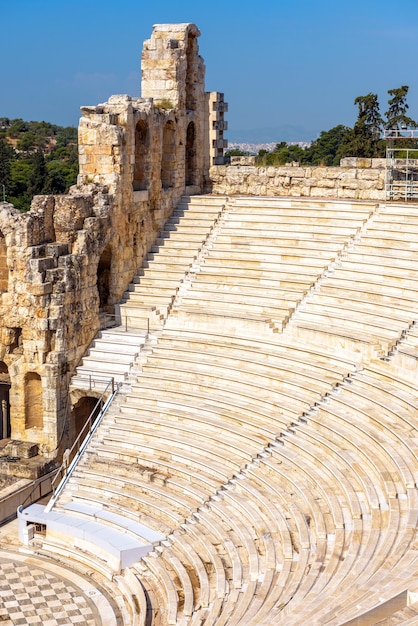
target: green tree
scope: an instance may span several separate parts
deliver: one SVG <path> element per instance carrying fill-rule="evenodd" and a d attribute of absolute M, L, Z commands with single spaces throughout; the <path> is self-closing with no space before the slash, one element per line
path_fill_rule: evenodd
<path fill-rule="evenodd" d="M 47 177 L 47 171 L 45 159 L 42 149 L 38 149 L 34 154 L 32 163 L 33 165 L 33 169 L 29 179 L 28 190 L 31 196 L 43 193 L 45 188 Z"/>
<path fill-rule="evenodd" d="M 279 142 L 272 151 L 260 150 L 257 159 L 257 164 L 264 166 L 277 166 L 292 162 L 299 162 L 303 160 L 304 154 L 304 150 L 298 145 L 289 145 L 285 142 Z"/>
<path fill-rule="evenodd" d="M 25 132 L 21 138 L 17 142 L 16 146 L 17 150 L 26 152 L 34 150 L 36 146 L 40 147 L 37 138 L 35 134 L 31 132 Z"/>
<path fill-rule="evenodd" d="M 11 122 L 8 131 L 8 135 L 13 138 L 17 138 L 21 132 L 27 132 L 28 128 L 28 124 L 23 119 L 19 118 L 17 119 L 11 120 Z"/>
<path fill-rule="evenodd" d="M 54 161 L 47 163 L 47 177 L 44 189 L 44 192 L 48 194 L 61 194 L 66 192 L 68 188 L 73 183 L 72 179 L 69 185 L 67 183 L 67 178 L 71 177 L 72 171 L 68 165 L 59 161 Z"/>
<path fill-rule="evenodd" d="M 315 165 L 334 166 L 338 166 L 342 157 L 347 155 L 345 154 L 344 147 L 353 129 L 342 125 L 339 125 L 327 131 L 322 131 L 317 139 L 304 151 L 303 162 Z"/>
<path fill-rule="evenodd" d="M 56 134 L 56 148 L 63 147 L 73 144 L 73 145 L 77 145 L 78 132 L 77 128 L 73 127 L 59 127 Z"/>
<path fill-rule="evenodd" d="M 3 173 L 0 177 L 7 180 L 7 198 L 19 210 L 26 211 L 30 208 L 31 200 L 34 194 L 45 193 L 65 193 L 71 185 L 76 183 L 78 171 L 77 129 L 73 127 L 61 127 L 44 121 L 40 122 L 32 121 L 28 122 L 21 119 L 12 119 L 0 117 L 0 140 L 5 142 L 0 148 L 0 169 Z M 9 143 L 16 145 L 17 153 Z M 0 200 L 2 197 L 2 187 L 0 187 Z"/>
<path fill-rule="evenodd" d="M 382 131 L 383 120 L 380 113 L 380 109 L 377 95 L 370 93 L 365 96 L 359 96 L 355 99 L 354 103 L 358 105 L 358 122 L 364 124 L 374 138 L 380 138 Z"/>
<path fill-rule="evenodd" d="M 369 93 L 367 96 L 358 96 L 354 102 L 358 107 L 358 116 L 352 131 L 347 136 L 345 141 L 342 146 L 342 151 L 347 155 L 357 157 L 375 157 L 381 155 L 382 148 L 381 139 L 383 120 L 380 114 L 378 99 L 376 94 Z"/>
<path fill-rule="evenodd" d="M 415 128 L 418 124 L 411 118 L 406 115 L 409 106 L 406 101 L 407 94 L 409 89 L 409 86 L 404 85 L 394 89 L 388 90 L 388 94 L 393 97 L 388 100 L 389 108 L 385 114 L 387 119 L 386 126 L 389 129 L 397 129 L 407 127 Z"/>
<path fill-rule="evenodd" d="M 3 200 L 4 195 L 8 194 L 10 190 L 11 178 L 11 162 L 15 155 L 13 148 L 7 144 L 7 143 L 4 139 L 0 139 L 0 200 Z"/>
<path fill-rule="evenodd" d="M 11 162 L 11 179 L 10 190 L 8 200 L 10 202 L 20 211 L 25 211 L 29 210 L 31 202 L 31 196 L 28 191 L 29 180 L 33 169 L 32 165 L 29 161 L 17 159 Z"/>

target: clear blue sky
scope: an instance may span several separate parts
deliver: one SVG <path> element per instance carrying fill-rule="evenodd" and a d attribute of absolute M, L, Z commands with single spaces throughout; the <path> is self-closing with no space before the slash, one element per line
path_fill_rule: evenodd
<path fill-rule="evenodd" d="M 245 0 L 112 0 L 3 0 L 0 12 L 1 35 L 0 116 L 48 121 L 65 125 L 78 125 L 79 107 L 104 102 L 114 92 L 140 96 L 140 56 L 144 39 L 149 38 L 154 23 L 195 22 L 202 32 L 198 45 L 206 65 L 206 89 L 224 91 L 229 105 L 228 121 L 231 132 L 265 128 L 278 129 L 289 126 L 300 127 L 309 138 L 340 123 L 352 126 L 356 118 L 355 97 L 371 92 L 379 94 L 382 114 L 387 110 L 387 89 L 406 84 L 410 86 L 408 99 L 411 117 L 418 119 L 418 0 Z M 273 141 L 280 140 L 281 136 L 272 136 Z"/>

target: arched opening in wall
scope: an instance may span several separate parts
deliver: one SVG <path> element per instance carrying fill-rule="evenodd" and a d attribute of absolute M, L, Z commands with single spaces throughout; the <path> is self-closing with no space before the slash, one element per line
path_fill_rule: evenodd
<path fill-rule="evenodd" d="M 186 110 L 196 110 L 197 106 L 195 89 L 196 91 L 197 75 L 197 61 L 198 57 L 197 50 L 197 40 L 194 34 L 189 33 L 188 38 L 186 54 L 187 65 L 186 76 Z"/>
<path fill-rule="evenodd" d="M 161 178 L 163 189 L 169 188 L 174 186 L 174 178 L 176 158 L 175 145 L 175 126 L 172 121 L 168 121 L 165 125 L 163 132 L 163 145 L 162 150 L 161 173 Z"/>
<path fill-rule="evenodd" d="M 0 230 L 0 294 L 8 291 L 8 278 L 7 255 L 7 250 L 6 241 L 4 235 Z"/>
<path fill-rule="evenodd" d="M 149 130 L 147 122 L 143 120 L 139 120 L 135 129 L 135 158 L 133 184 L 133 190 L 135 191 L 146 190 L 149 185 L 149 156 Z"/>
<path fill-rule="evenodd" d="M 186 164 L 185 162 L 186 177 L 185 181 L 187 186 L 191 186 L 196 184 L 196 163 L 195 130 L 195 126 L 194 122 L 190 122 L 187 128 L 186 143 Z"/>
<path fill-rule="evenodd" d="M 99 306 L 101 310 L 111 313 L 109 309 L 109 305 L 110 285 L 111 273 L 112 253 L 110 245 L 107 245 L 103 251 L 98 264 L 97 275 L 97 285 L 99 297 Z"/>
<path fill-rule="evenodd" d="M 24 387 L 25 391 L 25 428 L 28 429 L 34 428 L 43 429 L 43 404 L 42 383 L 41 378 L 38 373 L 30 372 L 25 375 L 25 383 Z"/>
<path fill-rule="evenodd" d="M 12 334 L 12 340 L 9 349 L 11 354 L 23 354 L 23 345 L 22 328 L 20 327 L 9 328 Z"/>
<path fill-rule="evenodd" d="M 0 439 L 4 439 L 9 438 L 11 433 L 10 416 L 10 411 L 9 394 L 11 385 L 10 382 L 10 378 L 7 366 L 4 362 L 0 362 Z"/>
<path fill-rule="evenodd" d="M 74 441 L 79 435 L 91 415 L 91 423 L 93 423 L 100 411 L 103 405 L 103 402 L 94 397 L 88 396 L 83 396 L 73 407 L 71 415 L 71 440 Z"/>

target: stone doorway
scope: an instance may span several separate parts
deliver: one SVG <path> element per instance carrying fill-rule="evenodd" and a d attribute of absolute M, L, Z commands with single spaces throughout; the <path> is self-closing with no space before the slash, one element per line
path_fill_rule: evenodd
<path fill-rule="evenodd" d="M 174 186 L 174 177 L 176 161 L 175 138 L 175 127 L 174 122 L 170 121 L 165 124 L 163 132 L 163 145 L 162 150 L 161 173 L 161 179 L 163 190 Z"/>
<path fill-rule="evenodd" d="M 11 386 L 10 382 L 10 378 L 6 364 L 4 362 L 0 362 L 0 439 L 10 438 L 11 434 L 10 409 L 9 395 Z"/>
<path fill-rule="evenodd" d="M 102 401 L 99 402 L 98 398 L 90 396 L 82 396 L 73 407 L 71 415 L 70 437 L 72 442 L 77 438 L 90 416 L 92 416 L 92 424 L 98 415 L 103 405 Z"/>
<path fill-rule="evenodd" d="M 186 143 L 186 182 L 185 180 L 186 186 L 192 186 L 196 184 L 196 156 L 195 137 L 196 135 L 194 122 L 190 122 L 187 128 Z"/>
<path fill-rule="evenodd" d="M 34 428 L 43 429 L 43 404 L 42 381 L 40 375 L 34 372 L 30 372 L 25 375 L 25 428 L 30 429 Z"/>
<path fill-rule="evenodd" d="M 99 306 L 100 310 L 109 313 L 114 313 L 109 308 L 110 284 L 111 275 L 112 253 L 109 244 L 103 251 L 98 264 L 97 277 L 97 285 L 99 297 Z"/>
<path fill-rule="evenodd" d="M 133 188 L 134 192 L 148 189 L 149 185 L 149 131 L 147 122 L 141 120 L 136 124 L 135 135 L 135 160 L 134 167 Z"/>

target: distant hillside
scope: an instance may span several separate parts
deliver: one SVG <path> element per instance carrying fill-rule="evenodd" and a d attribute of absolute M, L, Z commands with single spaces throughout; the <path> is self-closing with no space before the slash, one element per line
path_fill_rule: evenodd
<path fill-rule="evenodd" d="M 26 121 L 19 119 L 10 119 L 6 117 L 0 117 L 0 201 L 5 199 L 22 211 L 28 210 L 33 196 L 44 193 L 64 193 L 76 182 L 78 171 L 77 129 L 73 127 L 62 127 L 48 122 Z"/>

